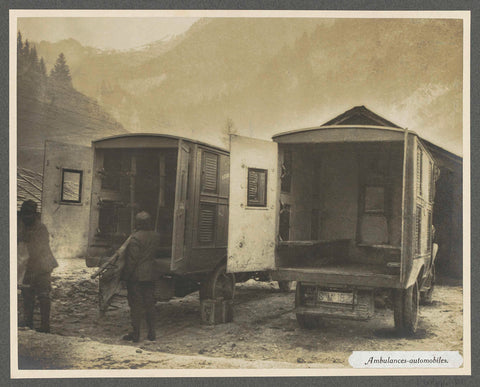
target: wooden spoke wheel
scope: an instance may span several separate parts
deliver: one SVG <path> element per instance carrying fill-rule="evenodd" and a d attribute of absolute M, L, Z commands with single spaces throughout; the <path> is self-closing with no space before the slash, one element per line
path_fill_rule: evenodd
<path fill-rule="evenodd" d="M 430 272 L 430 276 L 428 280 L 426 285 L 427 289 L 423 291 L 421 291 L 420 296 L 420 303 L 423 305 L 428 305 L 432 303 L 433 299 L 434 288 L 436 279 L 435 276 L 436 276 L 435 271 L 435 265 L 432 265 Z"/>
<path fill-rule="evenodd" d="M 300 328 L 305 329 L 312 329 L 318 327 L 318 319 L 317 317 L 301 313 L 296 313 L 296 318 Z M 301 282 L 297 282 L 296 286 L 295 307 L 297 308 L 303 306 L 303 290 Z"/>
<path fill-rule="evenodd" d="M 394 296 L 394 317 L 395 327 L 400 334 L 407 335 L 412 335 L 416 332 L 418 324 L 419 298 L 418 284 L 416 283 L 407 289 L 396 289 Z"/>
<path fill-rule="evenodd" d="M 215 269 L 201 285 L 200 294 L 200 299 L 217 299 L 222 298 L 225 300 L 230 300 L 234 298 L 235 288 L 235 277 L 233 273 L 226 273 L 226 262 Z"/>
<path fill-rule="evenodd" d="M 287 293 L 290 292 L 292 283 L 292 281 L 278 281 L 278 285 L 281 292 Z"/>

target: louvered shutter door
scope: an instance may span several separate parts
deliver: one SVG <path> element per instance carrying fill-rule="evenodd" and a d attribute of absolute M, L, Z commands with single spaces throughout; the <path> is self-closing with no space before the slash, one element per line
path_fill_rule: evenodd
<path fill-rule="evenodd" d="M 420 255 L 421 251 L 421 234 L 422 214 L 422 207 L 417 205 L 416 209 L 415 224 L 415 253 Z"/>
<path fill-rule="evenodd" d="M 201 204 L 200 208 L 199 227 L 199 243 L 213 243 L 214 239 L 215 222 L 216 214 L 216 205 L 212 204 Z"/>
<path fill-rule="evenodd" d="M 203 152 L 202 169 L 202 192 L 215 193 L 217 192 L 218 168 L 218 155 L 208 152 Z"/>
<path fill-rule="evenodd" d="M 417 168 L 416 178 L 417 196 L 422 196 L 422 163 L 422 151 L 420 147 L 418 147 L 417 150 L 417 161 L 416 170 Z"/>
<path fill-rule="evenodd" d="M 258 174 L 254 171 L 250 170 L 248 174 L 248 201 L 253 203 L 258 202 Z"/>
<path fill-rule="evenodd" d="M 422 189 L 423 197 L 426 201 L 430 201 L 431 181 L 431 163 L 428 157 L 423 157 L 423 163 L 422 184 Z"/>

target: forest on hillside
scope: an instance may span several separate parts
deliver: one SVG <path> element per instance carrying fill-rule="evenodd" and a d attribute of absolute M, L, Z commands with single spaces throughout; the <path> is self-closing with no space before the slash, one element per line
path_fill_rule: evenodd
<path fill-rule="evenodd" d="M 17 38 L 17 159 L 18 166 L 42 172 L 43 166 L 43 156 L 45 140 L 49 140 L 84 145 L 89 145 L 93 139 L 126 132 L 123 126 L 117 122 L 93 99 L 79 92 L 73 87 L 70 69 L 64 54 L 60 51 L 52 68 L 48 71 L 43 57 L 39 57 L 36 46 L 23 38 L 19 30 Z"/>

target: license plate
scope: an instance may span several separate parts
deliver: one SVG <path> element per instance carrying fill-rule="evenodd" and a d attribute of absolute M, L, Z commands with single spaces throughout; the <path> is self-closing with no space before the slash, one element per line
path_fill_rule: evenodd
<path fill-rule="evenodd" d="M 319 302 L 334 303 L 349 304 L 353 304 L 353 293 L 344 293 L 336 292 L 322 291 L 318 291 L 318 294 L 317 299 Z"/>

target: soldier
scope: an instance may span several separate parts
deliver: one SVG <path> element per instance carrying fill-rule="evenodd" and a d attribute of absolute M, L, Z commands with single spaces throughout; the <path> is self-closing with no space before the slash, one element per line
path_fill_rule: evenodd
<path fill-rule="evenodd" d="M 158 255 L 160 244 L 160 234 L 152 230 L 151 220 L 150 215 L 146 212 L 141 212 L 136 215 L 136 230 L 132 235 L 126 250 L 125 263 L 121 278 L 127 282 L 128 301 L 131 315 L 132 332 L 124 336 L 123 339 L 138 342 L 140 338 L 140 326 L 144 313 L 148 329 L 148 334 L 147 338 L 152 341 L 156 340 L 155 327 L 155 304 L 154 291 L 155 269 L 154 260 Z"/>
<path fill-rule="evenodd" d="M 21 326 L 26 326 L 33 329 L 33 317 L 35 302 L 35 298 L 38 298 L 40 306 L 41 326 L 36 331 L 50 333 L 50 311 L 51 303 L 50 299 L 51 283 L 51 273 L 58 264 L 51 251 L 49 244 L 49 234 L 46 226 L 42 224 L 37 213 L 37 204 L 31 200 L 27 200 L 22 204 L 19 216 L 18 227 L 18 243 L 25 243 L 28 251 L 28 257 L 25 274 L 23 280 L 23 286 L 22 291 L 24 307 L 24 321 L 19 324 Z"/>

